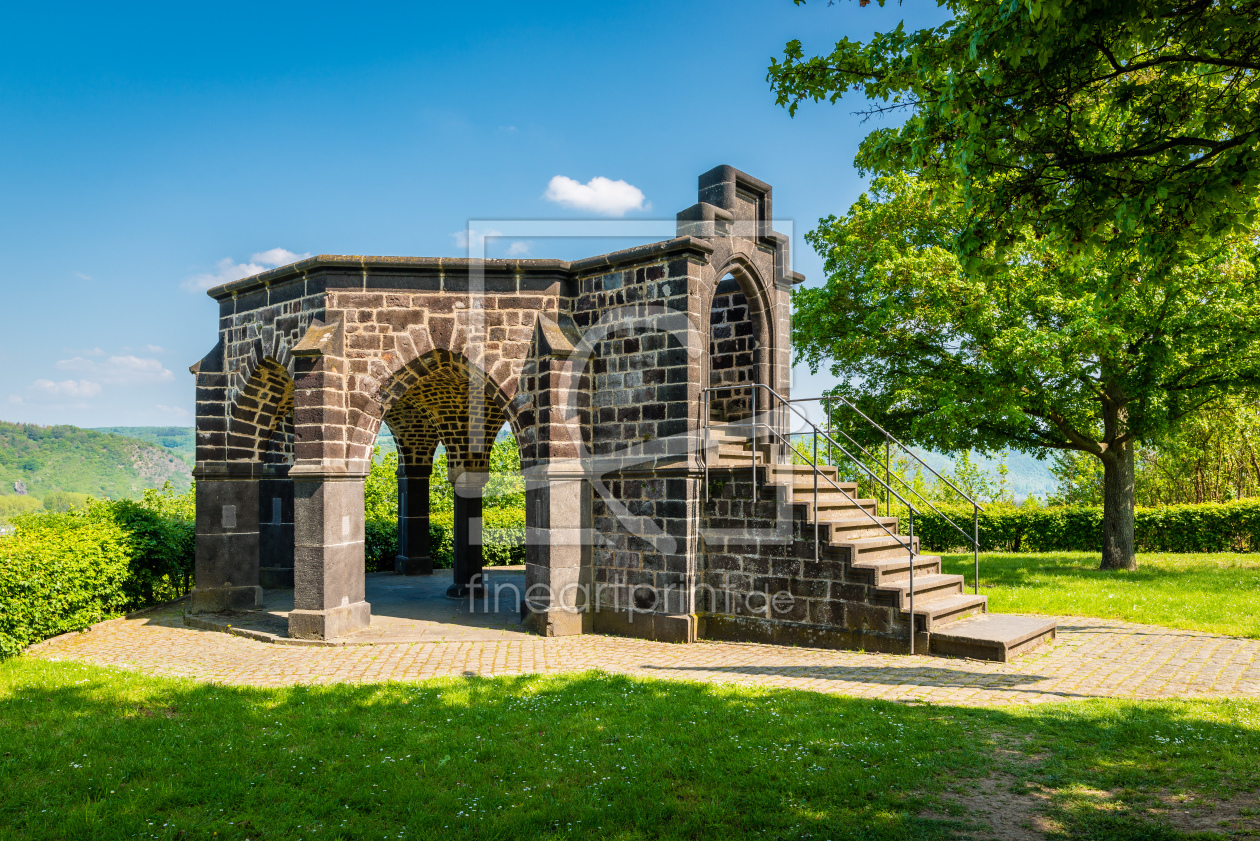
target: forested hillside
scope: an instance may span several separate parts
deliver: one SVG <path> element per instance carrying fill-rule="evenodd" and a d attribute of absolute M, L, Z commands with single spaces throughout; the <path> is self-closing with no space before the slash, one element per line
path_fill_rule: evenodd
<path fill-rule="evenodd" d="M 46 427 L 30 424 L 13 424 L 0 421 L 0 494 L 10 496 L 24 489 L 27 495 L 40 499 L 56 490 L 114 498 L 137 497 L 147 488 L 158 488 L 169 480 L 178 492 L 187 489 L 191 481 L 191 468 L 177 453 L 150 443 L 119 435 L 65 425 Z"/>
<path fill-rule="evenodd" d="M 109 433 L 148 442 L 173 452 L 185 461 L 191 466 L 195 463 L 195 432 L 193 427 L 103 427 L 92 429 L 99 432 Z"/>

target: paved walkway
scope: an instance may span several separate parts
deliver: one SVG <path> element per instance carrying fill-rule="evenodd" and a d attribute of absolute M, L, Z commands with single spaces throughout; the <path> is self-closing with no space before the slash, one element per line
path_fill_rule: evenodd
<path fill-rule="evenodd" d="M 314 647 L 278 645 L 213 631 L 186 628 L 178 605 L 140 617 L 103 622 L 85 633 L 56 638 L 33 649 L 30 656 L 117 666 L 150 674 L 182 676 L 234 685 L 272 686 L 345 682 L 409 681 L 441 676 L 571 672 L 592 669 L 650 677 L 790 688 L 890 700 L 977 705 L 1041 702 L 1104 696 L 1140 698 L 1204 696 L 1260 696 L 1260 641 L 1097 619 L 1065 618 L 1060 623 L 1058 641 L 1007 664 L 924 656 L 887 655 L 749 644 L 709 642 L 681 645 L 596 635 L 549 639 L 511 634 L 512 638 Z"/>

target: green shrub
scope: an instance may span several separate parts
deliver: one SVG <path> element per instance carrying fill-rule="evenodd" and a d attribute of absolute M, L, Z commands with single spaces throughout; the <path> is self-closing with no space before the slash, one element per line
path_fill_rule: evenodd
<path fill-rule="evenodd" d="M 483 508 L 482 549 L 484 567 L 525 564 L 525 511 L 523 507 L 505 508 Z M 440 544 L 436 540 L 432 543 L 431 550 L 435 566 L 453 567 L 453 511 L 432 513 L 430 523 L 439 523 L 446 533 Z"/>
<path fill-rule="evenodd" d="M 395 567 L 395 559 L 398 553 L 398 531 L 397 520 L 393 518 L 373 518 L 365 521 L 365 571 L 370 572 L 393 571 Z M 431 552 L 435 568 L 449 568 L 453 562 L 453 557 L 449 550 L 451 540 L 448 527 L 431 519 L 429 527 Z M 442 555 L 437 547 L 447 546 L 446 554 Z"/>
<path fill-rule="evenodd" d="M 84 508 L 92 497 L 87 494 L 62 491 L 54 491 L 44 495 L 43 506 L 45 510 L 56 512 L 64 512 L 74 508 Z"/>
<path fill-rule="evenodd" d="M 26 495 L 0 495 L 0 523 L 12 517 L 32 512 L 38 510 L 42 504 L 42 500 Z"/>
<path fill-rule="evenodd" d="M 190 583 L 195 539 L 192 516 L 192 491 L 176 496 L 168 484 L 162 491 L 147 491 L 141 501 L 89 501 L 87 505 L 62 512 L 29 513 L 14 518 L 15 533 L 0 538 L 0 657 L 11 656 L 29 644 L 54 635 L 80 629 L 105 618 L 186 592 Z"/>
<path fill-rule="evenodd" d="M 1247 499 L 1232 502 L 1136 509 L 1135 525 L 1137 550 L 1145 552 L 1177 552 L 1260 551 L 1260 500 Z M 1072 506 L 1041 508 L 1016 508 L 1008 506 L 994 506 L 979 515 L 980 551 L 1038 552 L 1061 551 L 1101 551 L 1102 510 L 1098 507 Z M 970 549 L 970 543 L 939 514 L 920 511 L 915 518 L 915 534 L 921 538 L 924 548 L 939 552 Z M 972 528 L 972 509 L 950 505 L 940 510 L 970 535 Z"/>
<path fill-rule="evenodd" d="M 130 542 L 124 529 L 101 509 L 27 515 L 15 518 L 16 532 L 0 539 L 0 657 L 10 657 L 32 642 L 82 628 L 125 609 L 129 600 L 126 587 L 130 574 Z"/>

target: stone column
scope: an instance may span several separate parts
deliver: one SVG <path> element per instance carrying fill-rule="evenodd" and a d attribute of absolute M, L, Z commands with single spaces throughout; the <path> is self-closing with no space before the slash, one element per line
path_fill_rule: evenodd
<path fill-rule="evenodd" d="M 259 584 L 259 500 L 258 464 L 253 462 L 199 463 L 196 473 L 195 576 L 190 609 L 194 613 L 248 609 L 262 605 L 262 590 Z"/>
<path fill-rule="evenodd" d="M 583 527 L 591 520 L 591 488 L 575 460 L 569 465 L 546 465 L 530 470 L 527 479 L 526 501 L 527 513 L 526 589 L 523 611 L 525 625 L 545 636 L 562 636 L 591 631 L 590 590 L 592 584 L 590 547 Z"/>
<path fill-rule="evenodd" d="M 294 585 L 294 527 L 293 510 L 294 504 L 293 481 L 287 477 L 288 466 L 265 467 L 266 475 L 259 481 L 258 496 L 259 543 L 259 584 L 265 589 L 291 589 Z"/>
<path fill-rule="evenodd" d="M 333 639 L 370 625 L 370 605 L 365 599 L 364 566 L 364 476 L 342 474 L 328 475 L 306 470 L 300 465 L 292 469 L 295 524 L 295 581 L 294 610 L 289 613 L 289 632 L 291 637 L 302 639 Z"/>
<path fill-rule="evenodd" d="M 447 596 L 453 598 L 479 598 L 484 596 L 482 532 L 483 493 L 489 474 L 464 471 L 451 478 L 454 489 L 454 533 L 453 538 L 454 560 L 453 583 L 447 591 Z"/>
<path fill-rule="evenodd" d="M 407 465 L 400 463 L 397 474 L 398 480 L 398 530 L 399 552 L 395 560 L 395 572 L 404 575 L 428 575 L 433 573 L 430 544 L 429 519 L 429 483 L 432 470 L 431 464 Z"/>

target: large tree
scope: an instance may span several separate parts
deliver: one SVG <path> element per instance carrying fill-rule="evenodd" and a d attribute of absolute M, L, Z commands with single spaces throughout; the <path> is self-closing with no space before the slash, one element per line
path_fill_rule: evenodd
<path fill-rule="evenodd" d="M 798 41 L 769 70 L 780 103 L 794 110 L 803 99 L 835 101 L 850 93 L 865 95 L 867 112 L 905 111 L 903 126 L 872 131 L 860 146 L 857 165 L 877 177 L 873 191 L 841 218 L 826 219 L 810 239 L 826 259 L 827 286 L 798 294 L 797 351 L 815 367 L 829 360 L 849 391 L 901 433 L 926 446 L 1078 450 L 1099 457 L 1105 473 L 1103 567 L 1133 568 L 1133 443 L 1159 439 L 1189 412 L 1260 385 L 1260 287 L 1257 283 L 1255 226 L 1260 192 L 1260 0 L 1238 3 L 1077 0 L 943 3 L 955 17 L 939 28 L 877 34 L 866 44 L 842 40 L 828 56 L 806 58 Z"/>

